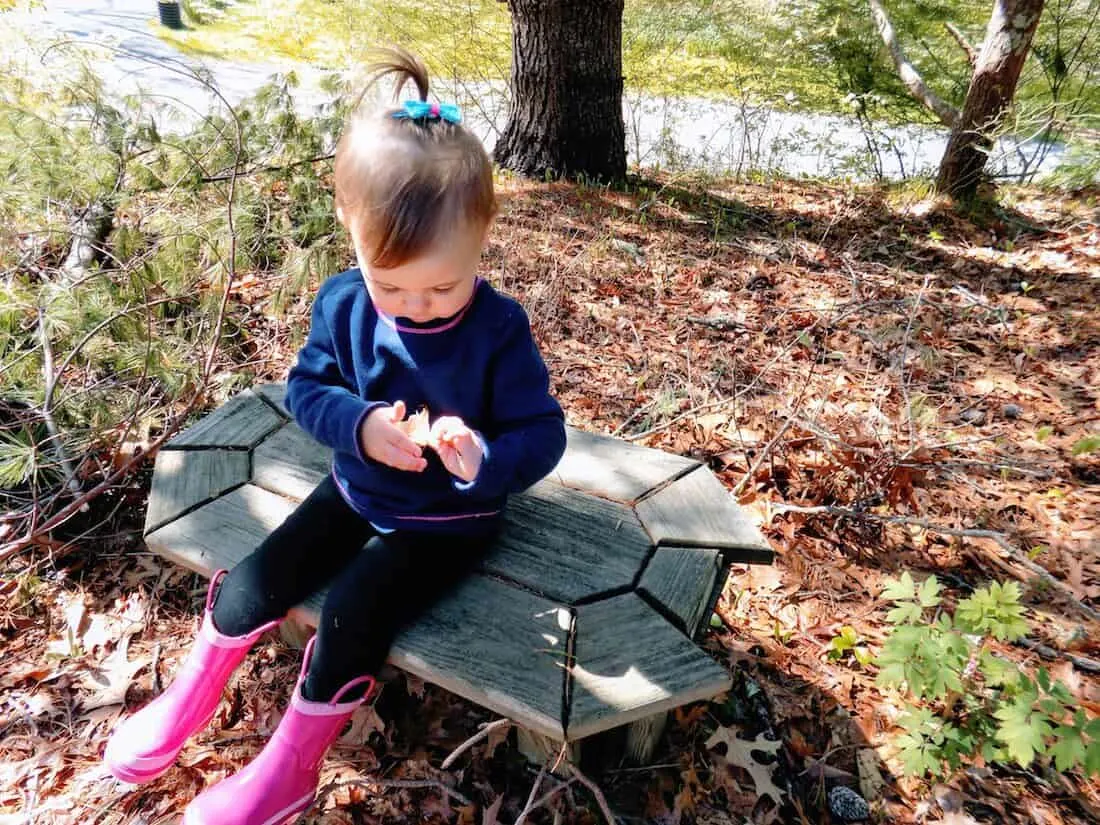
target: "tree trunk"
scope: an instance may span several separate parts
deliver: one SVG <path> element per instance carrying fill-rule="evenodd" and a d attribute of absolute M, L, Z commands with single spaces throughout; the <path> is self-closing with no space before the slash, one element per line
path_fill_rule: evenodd
<path fill-rule="evenodd" d="M 996 0 L 982 48 L 977 60 L 963 107 L 953 126 L 939 170 L 936 189 L 960 200 L 970 200 L 974 195 L 992 145 L 991 134 L 1012 102 L 1020 74 L 1044 6 L 1044 0 Z"/>
<path fill-rule="evenodd" d="M 625 131 L 622 113 L 623 76 L 621 51 L 623 0 L 507 0 L 512 14 L 513 57 L 510 82 L 511 100 L 507 124 L 493 151 L 499 165 L 528 176 L 576 177 L 583 176 L 611 180 L 626 176 Z"/>

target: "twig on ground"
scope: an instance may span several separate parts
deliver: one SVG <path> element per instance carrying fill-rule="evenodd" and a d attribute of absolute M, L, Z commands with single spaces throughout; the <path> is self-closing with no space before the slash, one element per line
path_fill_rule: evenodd
<path fill-rule="evenodd" d="M 1052 660 L 1059 658 L 1063 658 L 1069 661 L 1076 667 L 1081 670 L 1093 673 L 1100 673 L 1100 661 L 1059 650 L 1034 640 L 1025 637 L 1014 643 L 1033 651 L 1043 658 Z"/>
<path fill-rule="evenodd" d="M 1052 477 L 1052 471 L 1044 469 L 1033 469 L 1014 464 L 992 461 L 984 461 L 976 459 L 946 459 L 923 462 L 917 461 L 901 461 L 897 465 L 921 469 L 931 469 L 953 467 L 978 467 L 1001 472 L 1009 472 L 1041 479 L 1048 479 Z"/>
<path fill-rule="evenodd" d="M 1100 613 L 1082 602 L 1068 587 L 1039 565 L 1027 558 L 1026 554 L 1013 544 L 1004 533 L 992 530 L 973 528 L 954 528 L 935 524 L 922 518 L 879 514 L 830 505 L 807 506 L 773 503 L 774 513 L 790 512 L 813 515 L 832 515 L 838 517 L 878 521 L 883 523 L 913 526 L 932 532 L 961 537 L 991 539 L 1006 552 L 1014 562 L 1022 566 L 1049 586 L 1056 590 L 1082 613 L 1095 621 L 1100 621 Z"/>
<path fill-rule="evenodd" d="M 737 497 L 748 483 L 752 480 L 762 464 L 769 456 L 779 441 L 791 426 L 795 418 L 793 413 L 788 416 L 779 430 L 763 449 L 731 492 L 733 496 Z"/>
<path fill-rule="evenodd" d="M 486 724 L 475 734 L 462 743 L 449 754 L 441 765 L 441 769 L 445 770 L 449 769 L 459 756 L 481 740 L 485 738 L 492 732 L 503 727 L 507 727 L 514 724 L 511 719 L 503 718 Z"/>
<path fill-rule="evenodd" d="M 818 361 L 816 358 L 812 363 L 805 380 L 791 410 L 787 415 L 783 425 L 756 458 L 745 474 L 732 490 L 732 494 L 735 498 L 739 495 L 746 485 L 750 483 L 763 462 L 769 458 L 773 450 L 783 436 L 795 421 L 799 412 L 818 365 Z"/>
<path fill-rule="evenodd" d="M 522 825 L 528 814 L 532 809 L 532 805 L 535 799 L 537 793 L 546 775 L 547 769 L 547 765 L 545 762 L 541 767 L 538 775 L 532 786 L 528 797 L 524 807 L 520 814 L 515 821 L 515 825 Z"/>
<path fill-rule="evenodd" d="M 657 404 L 660 397 L 659 395 L 645 404 L 638 408 L 612 433 L 612 437 L 617 437 L 631 424 L 640 416 Z"/>
<path fill-rule="evenodd" d="M 755 327 L 749 326 L 729 316 L 718 316 L 710 318 L 706 317 L 688 316 L 686 320 L 691 324 L 706 326 L 719 331 L 731 331 L 740 330 L 748 332 L 757 332 L 761 331 L 759 327 Z"/>
<path fill-rule="evenodd" d="M 525 808 L 516 819 L 514 825 L 523 825 L 526 821 L 528 816 L 536 810 L 545 805 L 561 792 L 578 780 L 575 775 L 556 785 L 555 787 L 548 791 L 532 803 L 530 800 Z"/>
<path fill-rule="evenodd" d="M 158 668 L 161 648 L 159 640 L 154 646 L 150 665 L 152 680 L 152 687 L 155 696 L 161 694 L 161 681 Z"/>
<path fill-rule="evenodd" d="M 603 814 L 609 825 L 617 825 L 617 819 L 611 810 L 603 793 L 595 782 L 582 773 L 576 765 L 571 764 L 570 769 L 572 773 L 572 777 L 576 779 L 586 786 L 593 795 L 598 803 Z"/>
<path fill-rule="evenodd" d="M 623 436 L 625 440 L 632 441 L 639 440 L 648 436 L 667 429 L 687 418 L 693 417 L 699 414 L 722 406 L 731 402 L 734 398 L 723 398 L 699 405 L 661 424 L 655 426 L 640 433 L 634 433 Z"/>

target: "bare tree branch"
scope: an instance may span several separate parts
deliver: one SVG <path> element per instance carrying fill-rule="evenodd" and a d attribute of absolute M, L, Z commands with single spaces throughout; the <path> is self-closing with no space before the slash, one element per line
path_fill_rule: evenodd
<path fill-rule="evenodd" d="M 952 23 L 948 21 L 944 23 L 946 28 L 966 54 L 968 61 L 973 68 L 976 65 L 979 52 L 966 38 L 964 34 Z"/>
<path fill-rule="evenodd" d="M 878 31 L 889 51 L 896 68 L 902 81 L 912 96 L 935 114 L 943 124 L 952 127 L 959 114 L 956 108 L 940 98 L 929 88 L 921 75 L 909 60 L 897 39 L 896 33 L 880 0 L 868 0 Z"/>
<path fill-rule="evenodd" d="M 471 747 L 494 731 L 514 724 L 510 719 L 502 718 L 494 721 L 483 726 L 480 730 L 457 747 L 452 752 L 444 761 L 441 766 L 441 769 L 446 770 L 450 768 L 459 756 Z"/>

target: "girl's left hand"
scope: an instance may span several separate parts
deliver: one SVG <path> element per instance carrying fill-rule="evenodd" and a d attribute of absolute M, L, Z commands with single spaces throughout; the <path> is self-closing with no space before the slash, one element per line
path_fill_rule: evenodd
<path fill-rule="evenodd" d="M 466 482 L 471 482 L 477 477 L 484 456 L 480 443 L 473 430 L 469 429 L 459 417 L 445 416 L 436 420 L 431 427 L 430 444 L 436 451 L 446 469 L 453 475 Z"/>

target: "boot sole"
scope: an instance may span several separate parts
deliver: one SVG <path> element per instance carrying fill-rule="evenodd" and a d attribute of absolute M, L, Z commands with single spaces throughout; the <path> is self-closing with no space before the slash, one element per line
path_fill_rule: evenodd
<path fill-rule="evenodd" d="M 301 799 L 259 823 L 248 823 L 248 825 L 292 825 L 297 822 L 313 803 L 316 791 L 314 790 Z M 222 825 L 217 822 L 204 820 L 188 806 L 185 812 L 181 825 Z"/>
<path fill-rule="evenodd" d="M 104 762 L 112 775 L 121 781 L 133 784 L 143 784 L 154 780 L 164 774 L 174 763 L 187 739 L 196 732 L 205 728 L 214 717 L 217 707 L 214 711 L 187 736 L 174 751 L 162 757 L 133 757 L 134 760 L 143 763 L 154 763 L 152 767 L 139 767 L 120 761 L 113 756 L 110 746 L 110 740 L 104 755 Z"/>
<path fill-rule="evenodd" d="M 119 780 L 132 784 L 141 784 L 149 782 L 164 774 L 173 764 L 178 755 L 178 750 L 168 755 L 166 759 L 160 761 L 153 767 L 138 769 L 120 763 L 112 759 L 109 755 L 105 754 L 104 761 L 110 773 Z"/>

